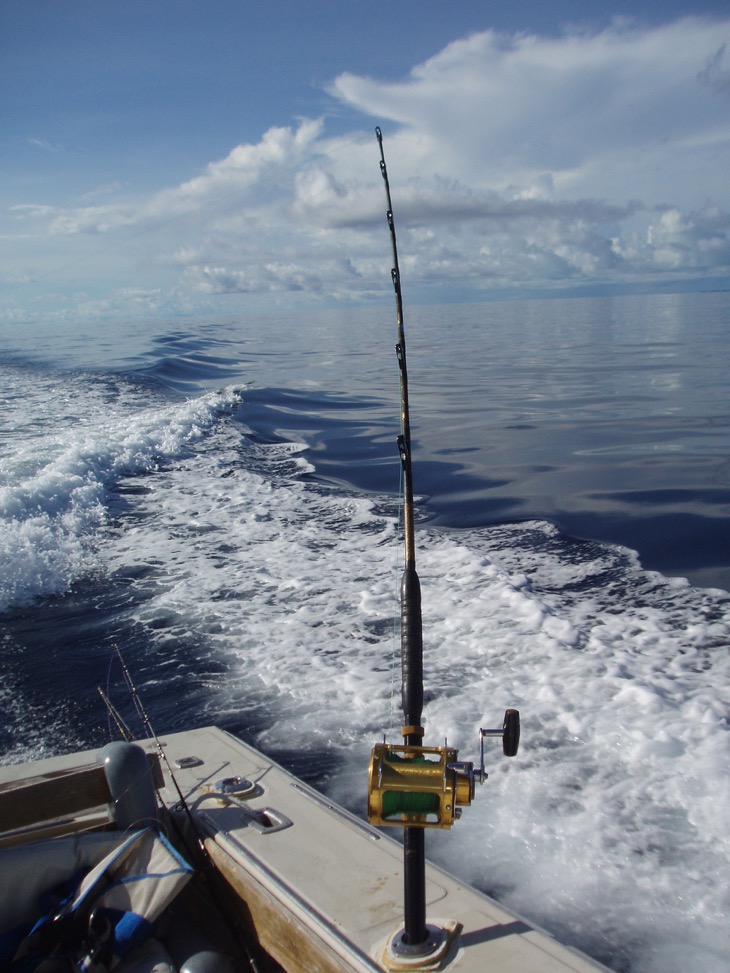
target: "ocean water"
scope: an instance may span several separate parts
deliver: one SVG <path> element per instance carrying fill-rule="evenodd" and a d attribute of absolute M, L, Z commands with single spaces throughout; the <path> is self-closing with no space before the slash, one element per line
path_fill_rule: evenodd
<path fill-rule="evenodd" d="M 524 727 L 520 754 L 510 761 L 488 746 L 489 779 L 452 833 L 427 837 L 429 857 L 616 970 L 634 973 L 725 972 L 730 966 L 730 527 L 729 294 L 699 294 L 538 301 L 406 309 L 418 518 L 418 565 L 423 589 L 427 741 L 449 740 L 466 760 L 477 756 L 477 727 L 499 725 L 506 706 L 519 707 Z M 394 312 L 386 306 L 213 320 L 128 322 L 5 328 L 0 332 L 0 760 L 7 763 L 104 743 L 113 730 L 97 689 L 102 688 L 138 730 L 115 650 L 122 654 L 158 734 L 212 721 L 247 739 L 361 815 L 364 811 L 368 752 L 384 733 L 398 739 L 400 677 L 395 626 L 402 548 L 399 539 L 398 383 Z"/>

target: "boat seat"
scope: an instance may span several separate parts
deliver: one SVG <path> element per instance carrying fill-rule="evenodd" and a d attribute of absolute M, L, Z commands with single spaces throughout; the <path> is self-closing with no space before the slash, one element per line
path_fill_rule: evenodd
<path fill-rule="evenodd" d="M 51 840 L 21 843 L 0 850 L 0 970 L 8 969 L 17 950 L 33 926 L 59 898 L 75 889 L 78 894 L 82 877 L 118 848 L 134 837 L 123 831 L 101 831 L 61 836 Z M 234 973 L 233 968 L 215 938 L 201 921 L 200 889 L 189 900 L 184 896 L 177 898 L 185 879 L 178 878 L 174 851 L 161 858 L 159 850 L 151 860 L 145 844 L 138 863 L 142 872 L 149 868 L 150 889 L 159 880 L 166 886 L 153 894 L 148 891 L 128 906 L 133 911 L 139 910 L 154 924 L 154 932 L 124 956 L 114 969 L 121 973 Z M 109 894 L 109 888 L 122 882 L 101 881 L 101 894 Z M 162 901 L 163 911 L 157 916 L 150 910 L 159 909 Z M 83 933 L 85 919 L 76 931 Z M 140 876 L 136 868 L 131 868 L 137 880 Z"/>
<path fill-rule="evenodd" d="M 95 763 L 0 784 L 0 848 L 88 830 L 115 827 L 114 802 L 103 766 Z M 155 788 L 160 790 L 164 785 L 158 754 L 146 754 Z"/>

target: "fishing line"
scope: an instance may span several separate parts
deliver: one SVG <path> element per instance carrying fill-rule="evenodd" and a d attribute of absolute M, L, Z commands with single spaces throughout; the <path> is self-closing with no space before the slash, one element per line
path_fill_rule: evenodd
<path fill-rule="evenodd" d="M 391 655 L 391 686 L 390 701 L 389 734 L 393 734 L 396 728 L 395 703 L 397 688 L 397 675 L 398 653 L 397 642 L 399 618 L 397 612 L 394 611 L 392 622 Z M 399 481 L 397 510 L 398 514 L 396 527 L 395 558 L 394 572 L 396 591 L 394 600 L 397 605 L 399 600 L 398 590 L 400 586 L 401 558 L 402 517 L 404 500 L 403 485 L 403 471 L 402 464 L 399 468 Z"/>
<path fill-rule="evenodd" d="M 111 682 L 112 672 L 115 656 L 118 656 L 121 662 L 121 654 L 117 646 L 115 645 L 109 660 L 109 664 L 107 669 L 106 692 L 100 687 L 97 688 L 107 709 L 108 729 L 110 740 L 113 736 L 112 729 L 112 720 L 114 721 L 121 736 L 127 742 L 131 742 L 135 740 L 134 733 L 122 717 L 119 711 L 111 702 Z"/>
<path fill-rule="evenodd" d="M 108 696 L 101 687 L 97 687 L 100 695 L 107 709 L 109 733 L 111 738 L 111 720 L 113 719 L 121 736 L 125 742 L 133 742 L 134 736 L 117 709 L 113 704 Z"/>
<path fill-rule="evenodd" d="M 148 737 L 154 737 L 154 732 L 146 712 L 139 696 L 135 685 L 132 680 L 123 658 L 119 649 L 115 646 L 115 652 L 118 658 L 122 668 L 122 672 L 134 706 L 138 716 L 142 723 L 143 727 L 147 733 Z"/>
<path fill-rule="evenodd" d="M 121 666 L 125 682 L 130 691 L 135 708 L 141 717 L 149 738 L 153 740 L 178 797 L 176 808 L 184 813 L 199 853 L 206 870 L 196 869 L 198 875 L 203 882 L 222 916 L 230 927 L 231 932 L 243 948 L 248 966 L 252 973 L 259 973 L 258 965 L 247 942 L 240 921 L 235 913 L 213 883 L 207 881 L 207 874 L 219 875 L 206 847 L 204 836 L 197 824 L 171 766 L 164 748 L 156 733 L 119 648 L 115 646 L 112 658 L 117 657 Z M 169 819 L 183 845 L 189 845 L 172 814 Z"/>
<path fill-rule="evenodd" d="M 187 812 L 192 824 L 192 818 L 183 795 L 161 742 L 153 728 L 151 721 L 138 692 L 121 652 L 118 646 L 114 646 L 109 668 L 109 674 L 115 657 L 118 659 L 125 683 L 129 691 L 133 704 L 146 732 L 149 739 L 153 740 L 177 793 L 180 804 Z M 108 700 L 108 694 L 99 688 L 100 693 L 107 704 L 110 716 L 119 720 L 130 737 L 134 739 L 133 735 L 118 713 L 116 709 Z"/>

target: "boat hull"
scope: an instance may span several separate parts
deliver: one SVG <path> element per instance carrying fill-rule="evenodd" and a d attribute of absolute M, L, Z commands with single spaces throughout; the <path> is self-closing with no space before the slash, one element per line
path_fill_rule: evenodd
<path fill-rule="evenodd" d="M 403 857 L 401 844 L 310 788 L 267 757 L 219 728 L 208 727 L 165 736 L 161 741 L 177 783 L 175 787 L 163 763 L 164 785 L 158 792 L 166 806 L 175 809 L 183 795 L 212 863 L 222 878 L 241 921 L 264 948 L 285 970 L 315 973 L 449 969 L 477 973 L 496 969 L 503 973 L 584 973 L 606 969 L 431 864 L 427 864 L 427 922 L 440 944 L 429 957 L 411 957 L 391 948 L 402 924 Z M 19 786 L 25 778 L 59 775 L 77 766 L 94 763 L 95 753 L 89 751 L 21 766 L 0 767 L 0 803 L 3 788 Z M 219 797 L 222 782 L 240 779 L 239 792 Z M 151 753 L 156 749 L 153 743 L 140 744 Z"/>

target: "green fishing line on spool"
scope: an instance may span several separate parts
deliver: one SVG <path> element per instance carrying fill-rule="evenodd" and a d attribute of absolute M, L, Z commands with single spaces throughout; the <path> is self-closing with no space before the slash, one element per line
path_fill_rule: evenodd
<path fill-rule="evenodd" d="M 385 819 L 406 815 L 426 815 L 430 814 L 438 816 L 439 810 L 439 798 L 437 794 L 420 792 L 388 790 L 382 794 L 382 814 Z M 435 762 L 424 757 L 410 758 L 392 752 L 388 754 L 388 762 L 392 764 L 399 763 L 424 766 L 433 764 Z"/>
<path fill-rule="evenodd" d="M 382 797 L 382 814 L 385 819 L 396 817 L 403 814 L 412 815 L 426 815 L 431 814 L 438 815 L 439 807 L 439 795 L 425 793 L 394 791 L 386 791 Z"/>

